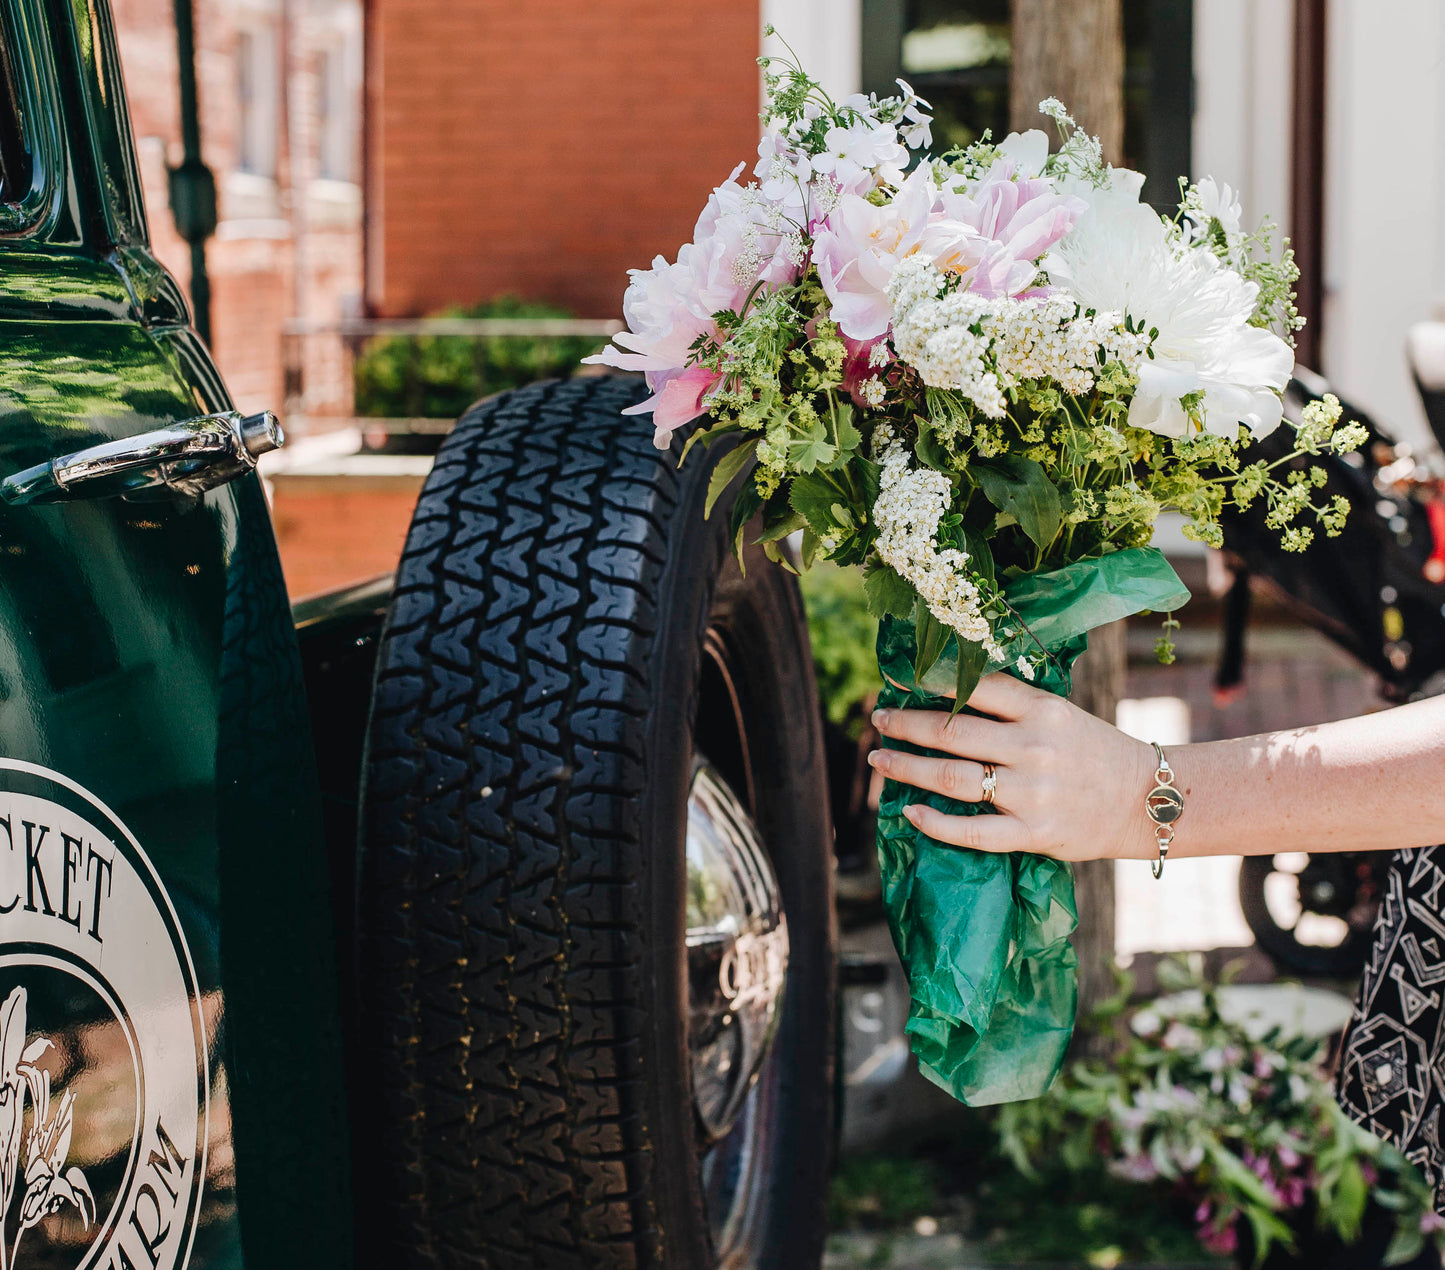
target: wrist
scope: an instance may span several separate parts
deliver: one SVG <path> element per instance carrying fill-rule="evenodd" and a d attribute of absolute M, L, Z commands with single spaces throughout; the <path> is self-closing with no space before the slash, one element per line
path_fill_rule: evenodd
<path fill-rule="evenodd" d="M 1123 823 L 1117 845 L 1116 858 L 1152 861 L 1158 859 L 1158 848 L 1153 824 L 1146 811 L 1146 798 L 1156 782 L 1157 759 L 1151 744 L 1129 737 L 1130 749 L 1122 801 Z"/>

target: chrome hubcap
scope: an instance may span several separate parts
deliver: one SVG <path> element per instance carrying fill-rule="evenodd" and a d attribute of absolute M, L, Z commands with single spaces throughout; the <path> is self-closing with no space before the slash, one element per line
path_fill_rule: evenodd
<path fill-rule="evenodd" d="M 715 1247 L 723 1264 L 728 1264 L 752 1242 L 750 1228 L 760 1200 L 759 1177 L 767 1166 L 765 1146 L 770 1135 L 771 1106 L 764 1069 L 778 1021 L 788 965 L 788 933 L 776 877 L 752 820 L 730 789 L 711 768 L 697 767 L 688 800 L 686 936 L 689 986 L 689 1042 L 692 1092 L 703 1155 L 702 1178 Z"/>

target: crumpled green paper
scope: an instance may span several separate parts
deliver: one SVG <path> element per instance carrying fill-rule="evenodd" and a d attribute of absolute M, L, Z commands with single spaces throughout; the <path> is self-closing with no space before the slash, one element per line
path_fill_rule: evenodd
<path fill-rule="evenodd" d="M 877 838 L 884 898 L 892 935 L 910 982 L 911 1002 L 907 1029 L 924 1074 L 965 1104 L 984 1105 L 1041 1096 L 1059 1072 L 1072 1032 L 1077 1001 L 1076 956 L 1067 939 L 1077 925 L 1072 872 L 1068 863 L 1030 854 L 1000 855 L 943 845 L 925 836 L 901 814 L 905 806 L 922 801 L 950 815 L 993 814 L 984 804 L 964 803 L 888 780 L 880 802 Z M 1171 611 L 1185 604 L 1189 594 L 1160 551 L 1139 547 L 1076 563 L 1049 573 L 1020 576 L 1004 588 L 1007 599 L 1052 658 L 1037 673 L 1036 685 L 1064 696 L 1070 691 L 1070 667 L 1087 645 L 1086 631 L 1144 610 Z M 948 710 L 956 672 L 957 643 L 951 636 L 939 663 L 914 686 L 914 624 L 887 617 L 880 626 L 876 653 L 885 678 L 880 706 Z M 1026 637 L 1010 646 L 1011 657 L 1035 645 Z M 934 754 L 890 739 L 886 747 Z"/>

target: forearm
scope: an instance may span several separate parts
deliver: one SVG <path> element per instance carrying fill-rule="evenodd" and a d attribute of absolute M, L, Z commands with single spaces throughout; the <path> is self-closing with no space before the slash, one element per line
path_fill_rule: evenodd
<path fill-rule="evenodd" d="M 1388 849 L 1445 843 L 1445 699 L 1432 699 L 1385 712 L 1330 724 L 1227 741 L 1171 747 L 1167 753 L 1186 800 L 1186 814 L 1179 820 L 1169 857 Z"/>

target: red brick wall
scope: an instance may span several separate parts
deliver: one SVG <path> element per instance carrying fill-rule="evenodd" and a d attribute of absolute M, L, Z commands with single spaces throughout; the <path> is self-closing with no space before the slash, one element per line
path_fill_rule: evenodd
<path fill-rule="evenodd" d="M 212 291 L 212 352 L 239 407 L 284 410 L 282 323 L 296 315 L 330 321 L 360 308 L 362 283 L 359 190 L 355 208 L 332 211 L 323 196 L 340 183 L 319 181 L 319 80 L 323 51 L 334 38 L 337 10 L 358 8 L 360 0 L 321 0 L 289 7 L 276 0 L 196 0 L 196 38 L 203 156 L 218 180 L 220 226 L 206 248 Z M 167 166 L 181 160 L 175 24 L 172 0 L 112 0 L 154 251 L 185 288 L 190 288 L 189 248 L 177 235 L 168 202 Z M 276 173 L 259 197 L 238 187 L 238 82 L 235 56 L 238 31 L 247 22 L 272 22 L 283 47 L 276 128 Z M 306 411 L 312 414 L 350 413 L 350 369 L 325 339 L 304 344 Z M 289 142 L 293 134 L 300 141 L 301 158 L 293 165 Z M 359 177 L 359 102 L 355 168 Z"/>
<path fill-rule="evenodd" d="M 707 193 L 741 160 L 755 161 L 759 104 L 759 0 L 372 0 L 368 73 L 372 130 L 368 195 L 368 300 L 384 315 L 414 315 L 507 292 L 562 303 L 585 316 L 617 316 L 628 267 L 647 266 L 657 252 L 671 257 L 690 235 Z"/>

